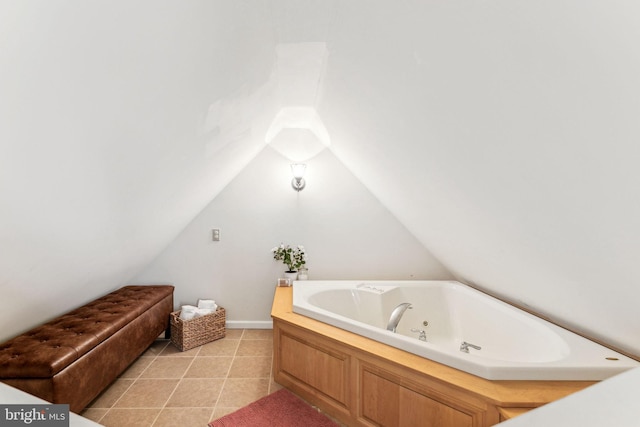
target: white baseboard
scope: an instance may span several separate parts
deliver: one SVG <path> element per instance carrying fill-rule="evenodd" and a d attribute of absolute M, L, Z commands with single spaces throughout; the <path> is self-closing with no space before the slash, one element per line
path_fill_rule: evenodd
<path fill-rule="evenodd" d="M 229 329 L 273 329 L 273 323 L 271 320 L 267 321 L 231 321 L 227 320 L 226 323 L 226 328 Z"/>

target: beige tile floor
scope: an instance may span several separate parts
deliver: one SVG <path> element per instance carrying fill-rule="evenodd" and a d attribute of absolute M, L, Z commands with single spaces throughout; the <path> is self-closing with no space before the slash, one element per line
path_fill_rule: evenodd
<path fill-rule="evenodd" d="M 206 426 L 208 422 L 229 413 L 281 388 L 272 379 L 272 351 L 273 347 L 272 330 L 227 330 L 224 338 L 182 353 L 167 340 L 159 339 L 140 357 L 106 390 L 80 414 L 107 427 L 121 427 Z"/>

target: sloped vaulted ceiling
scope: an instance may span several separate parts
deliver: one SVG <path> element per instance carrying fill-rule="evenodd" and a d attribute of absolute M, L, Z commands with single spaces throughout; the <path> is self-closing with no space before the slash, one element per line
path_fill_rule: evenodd
<path fill-rule="evenodd" d="M 37 311 L 41 319 L 58 312 L 47 303 L 63 287 L 70 307 L 126 281 L 150 262 L 221 189 L 265 147 L 265 134 L 280 110 L 289 106 L 279 81 L 278 45 L 323 43 L 327 53 L 312 104 L 331 138 L 330 151 L 441 261 L 461 279 L 518 302 L 638 355 L 640 327 L 634 302 L 640 298 L 638 263 L 640 233 L 637 172 L 640 100 L 640 5 L 631 1 L 372 1 L 281 1 L 89 2 L 61 1 L 4 1 L 0 6 L 0 286 L 13 305 L 0 315 L 3 322 Z"/>
<path fill-rule="evenodd" d="M 638 354 L 640 323 L 634 302 L 640 295 L 638 264 L 640 228 L 640 181 L 636 164 L 640 158 L 638 116 L 640 109 L 640 53 L 635 45 L 640 36 L 640 7 L 636 2 L 528 1 L 417 1 L 386 3 L 346 2 L 341 5 L 329 45 L 330 54 L 320 113 L 332 135 L 332 150 L 391 211 L 459 278 L 542 312 L 560 321 Z"/>
<path fill-rule="evenodd" d="M 53 1 L 0 1 L 0 282 L 3 298 L 10 302 L 0 319 L 13 327 L 2 334 L 11 334 L 118 287 L 147 265 L 185 226 L 264 146 L 264 135 L 277 109 L 272 76 L 275 60 L 274 27 L 266 3 L 191 1 L 90 2 L 57 0 Z"/>

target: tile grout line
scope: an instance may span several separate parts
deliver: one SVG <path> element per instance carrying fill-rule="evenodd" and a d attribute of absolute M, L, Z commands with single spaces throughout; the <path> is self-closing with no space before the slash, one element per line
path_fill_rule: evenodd
<path fill-rule="evenodd" d="M 141 378 L 143 374 L 159 356 L 162 351 L 168 346 L 168 341 L 163 348 L 154 356 L 152 361 L 132 380 L 131 384 L 127 387 L 107 410 L 103 415 L 97 422 L 99 423 L 108 415 L 111 410 L 115 408 L 117 404 L 122 398 L 133 386 L 137 380 Z M 136 360 L 137 361 L 141 358 L 148 349 L 140 355 Z M 113 385 L 117 380 L 122 379 L 127 379 L 119 377 L 111 384 Z M 126 369 L 129 369 L 133 364 L 132 364 Z"/>
<path fill-rule="evenodd" d="M 213 412 L 211 416 L 211 420 L 212 422 L 216 411 L 218 408 L 220 399 L 224 390 L 230 372 L 236 357 L 242 340 L 246 332 L 246 329 L 242 329 L 242 332 L 237 340 L 238 342 L 232 358 L 231 364 L 230 364 L 223 381 L 220 391 L 216 400 L 216 404 L 214 405 Z"/>
<path fill-rule="evenodd" d="M 167 409 L 167 405 L 173 395 L 174 395 L 180 384 L 198 356 L 203 346 L 200 346 L 195 354 L 191 359 L 192 359 L 180 378 L 179 378 L 177 383 L 173 390 L 169 395 L 165 401 L 163 405 L 151 424 L 151 426 L 154 426 L 164 409 Z M 170 344 L 169 342 L 165 348 L 166 349 Z M 175 356 L 178 357 L 186 357 L 184 356 Z M 158 356 L 159 358 L 159 353 Z"/>

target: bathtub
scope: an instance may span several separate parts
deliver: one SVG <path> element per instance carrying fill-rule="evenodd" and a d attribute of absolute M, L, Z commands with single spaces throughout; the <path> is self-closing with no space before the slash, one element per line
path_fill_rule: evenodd
<path fill-rule="evenodd" d="M 602 380 L 629 369 L 640 366 L 639 362 L 607 348 L 455 281 L 295 281 L 293 287 L 293 312 L 300 314 L 489 380 Z M 410 303 L 412 307 L 403 312 L 395 332 L 386 329 L 392 312 L 401 303 Z"/>

